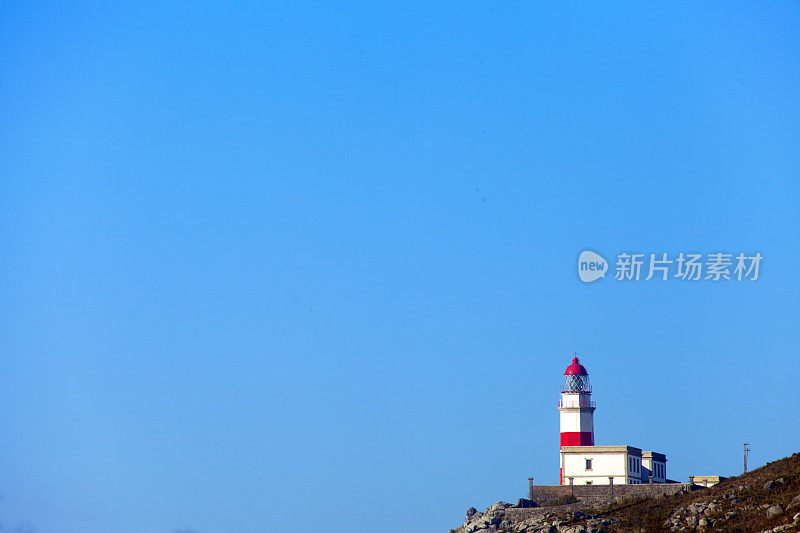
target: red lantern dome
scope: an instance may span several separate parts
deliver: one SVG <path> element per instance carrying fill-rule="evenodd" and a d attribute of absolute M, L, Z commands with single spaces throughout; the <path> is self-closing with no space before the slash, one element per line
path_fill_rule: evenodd
<path fill-rule="evenodd" d="M 584 376 L 588 375 L 588 374 L 584 366 L 579 363 L 579 359 L 576 357 L 574 357 L 571 364 L 566 368 L 564 375 L 577 375 Z"/>

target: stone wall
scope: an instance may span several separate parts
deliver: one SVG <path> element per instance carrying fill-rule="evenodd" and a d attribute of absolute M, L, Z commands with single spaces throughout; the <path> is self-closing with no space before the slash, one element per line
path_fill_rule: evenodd
<path fill-rule="evenodd" d="M 581 501 L 576 503 L 556 506 L 546 506 L 559 497 L 570 495 L 570 485 L 533 485 L 533 495 L 536 503 L 545 507 L 523 508 L 509 508 L 505 510 L 507 517 L 514 522 L 543 516 L 557 511 L 582 510 L 586 511 L 587 507 L 601 507 L 611 502 L 610 485 L 573 485 L 573 495 Z M 631 498 L 660 496 L 666 494 L 674 494 L 689 489 L 688 484 L 676 483 L 663 484 L 614 485 L 613 500 Z"/>
<path fill-rule="evenodd" d="M 611 485 L 566 485 L 533 485 L 533 499 L 540 505 L 545 505 L 562 496 L 566 496 L 572 493 L 577 498 L 584 500 L 606 499 L 611 496 Z M 613 497 L 618 498 L 628 498 L 658 496 L 664 494 L 673 494 L 687 489 L 689 485 L 680 483 L 664 484 L 613 485 Z"/>

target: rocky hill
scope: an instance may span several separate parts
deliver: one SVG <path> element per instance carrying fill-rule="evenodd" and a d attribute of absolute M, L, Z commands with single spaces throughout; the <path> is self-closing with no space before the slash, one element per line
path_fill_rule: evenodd
<path fill-rule="evenodd" d="M 495 503 L 483 512 L 470 507 L 464 524 L 450 533 L 591 533 L 688 531 L 755 532 L 800 532 L 800 452 L 789 457 L 775 461 L 741 476 L 732 477 L 710 488 L 694 486 L 676 494 L 652 497 L 610 498 L 571 502 L 565 499 L 547 507 L 538 507 L 535 502 L 521 500 L 515 505 L 502 502 Z"/>

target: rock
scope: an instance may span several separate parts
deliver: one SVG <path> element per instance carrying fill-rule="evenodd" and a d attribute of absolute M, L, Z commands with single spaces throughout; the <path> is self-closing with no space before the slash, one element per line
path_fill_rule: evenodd
<path fill-rule="evenodd" d="M 768 481 L 763 485 L 763 489 L 766 490 L 770 490 L 774 488 L 776 484 L 774 481 Z"/>
<path fill-rule="evenodd" d="M 505 502 L 499 501 L 489 506 L 491 507 L 487 508 L 486 513 L 491 513 L 498 510 L 503 510 L 509 507 L 511 507 L 511 504 Z"/>
<path fill-rule="evenodd" d="M 725 519 L 728 520 L 735 518 L 739 515 L 738 514 L 736 511 L 730 511 L 725 514 Z"/>
<path fill-rule="evenodd" d="M 522 508 L 529 508 L 538 507 L 538 505 L 535 501 L 527 499 L 521 498 L 519 498 L 517 504 L 511 507 Z"/>
<path fill-rule="evenodd" d="M 796 506 L 800 505 L 800 495 L 796 495 L 787 506 L 787 510 Z"/>
<path fill-rule="evenodd" d="M 502 514 L 500 515 L 493 513 L 491 514 L 487 513 L 482 519 L 484 523 L 488 526 L 495 525 L 499 525 L 502 520 Z"/>
<path fill-rule="evenodd" d="M 709 522 L 707 518 L 700 518 L 700 519 L 698 522 L 698 526 L 704 528 L 709 526 Z"/>
<path fill-rule="evenodd" d="M 578 510 L 577 510 L 573 512 L 572 515 L 574 519 L 581 519 L 585 517 L 586 516 L 585 513 L 582 512 Z"/>
<path fill-rule="evenodd" d="M 697 502 L 692 504 L 687 507 L 687 511 L 691 513 L 692 515 L 696 515 L 704 512 L 706 508 L 706 507 L 703 503 Z"/>
<path fill-rule="evenodd" d="M 766 512 L 769 519 L 771 519 L 782 514 L 783 514 L 783 510 L 780 506 L 776 505 L 775 505 L 768 507 Z"/>
<path fill-rule="evenodd" d="M 470 521 L 476 514 L 478 514 L 482 515 L 484 513 L 479 513 L 476 508 L 472 507 L 470 507 L 466 512 L 466 521 Z"/>

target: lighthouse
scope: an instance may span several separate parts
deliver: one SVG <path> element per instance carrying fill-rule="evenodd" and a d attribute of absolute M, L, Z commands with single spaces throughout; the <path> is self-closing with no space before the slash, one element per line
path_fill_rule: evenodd
<path fill-rule="evenodd" d="M 579 359 L 574 357 L 571 364 L 567 367 L 564 373 L 564 380 L 560 399 L 558 405 L 558 409 L 560 413 L 560 446 L 594 446 L 593 415 L 595 409 L 595 403 L 591 401 L 591 387 L 588 374 L 584 366 L 580 364 Z"/>
<path fill-rule="evenodd" d="M 591 388 L 588 373 L 577 357 L 574 357 L 564 373 L 560 399 L 557 406 L 560 416 L 560 485 L 587 484 L 622 484 L 667 483 L 666 462 L 666 455 L 626 445 L 595 446 L 593 416 L 596 404 L 591 400 Z"/>

